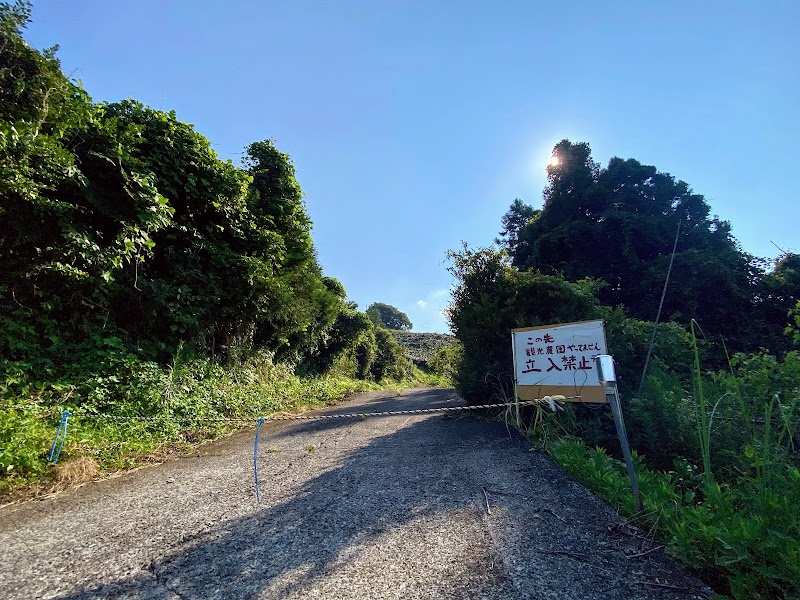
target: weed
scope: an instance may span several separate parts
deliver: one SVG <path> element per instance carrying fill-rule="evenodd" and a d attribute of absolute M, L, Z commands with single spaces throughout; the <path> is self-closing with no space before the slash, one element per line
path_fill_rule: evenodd
<path fill-rule="evenodd" d="M 0 407 L 0 498 L 15 496 L 21 488 L 32 486 L 54 491 L 90 480 L 112 471 L 129 468 L 187 450 L 249 424 L 207 420 L 233 417 L 253 419 L 279 412 L 290 412 L 332 404 L 356 392 L 386 388 L 398 389 L 421 384 L 419 377 L 411 376 L 402 381 L 385 380 L 381 383 L 334 375 L 307 377 L 297 377 L 289 366 L 275 362 L 269 353 L 257 353 L 246 360 L 229 366 L 208 359 L 187 357 L 179 350 L 167 368 L 129 356 L 76 373 L 72 381 L 30 383 L 25 385 L 0 381 L 5 400 Z M 63 410 L 72 412 L 67 439 L 62 451 L 61 462 L 56 468 L 48 467 L 46 458 Z M 154 417 L 150 420 L 115 420 L 94 418 L 101 415 Z"/>
<path fill-rule="evenodd" d="M 582 439 L 557 432 L 535 411 L 528 430 L 564 469 L 617 510 L 655 532 L 665 544 L 668 552 L 694 568 L 716 591 L 741 600 L 800 598 L 800 464 L 797 435 L 800 425 L 800 355 L 790 351 L 781 361 L 766 354 L 729 356 L 727 372 L 702 373 L 697 340 L 693 333 L 694 366 L 691 377 L 693 393 L 687 398 L 678 381 L 664 374 L 651 375 L 643 397 L 631 405 L 637 425 L 633 435 L 653 453 L 646 458 L 634 454 L 646 511 L 637 516 L 623 463 L 603 448 L 590 448 Z M 650 464 L 668 465 L 672 468 L 653 469 Z"/>

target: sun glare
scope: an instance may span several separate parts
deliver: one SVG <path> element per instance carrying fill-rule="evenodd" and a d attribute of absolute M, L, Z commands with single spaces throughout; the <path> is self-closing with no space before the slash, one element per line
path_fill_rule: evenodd
<path fill-rule="evenodd" d="M 558 166 L 560 161 L 559 160 L 558 156 L 554 155 L 550 158 L 549 166 L 553 167 L 557 167 Z"/>

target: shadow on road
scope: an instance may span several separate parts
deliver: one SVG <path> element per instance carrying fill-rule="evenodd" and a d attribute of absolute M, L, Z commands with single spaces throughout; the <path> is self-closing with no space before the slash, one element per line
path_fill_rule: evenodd
<path fill-rule="evenodd" d="M 464 461 L 444 459 L 456 451 L 469 460 L 469 455 L 485 452 L 488 444 L 508 448 L 524 443 L 520 437 L 510 435 L 502 424 L 433 415 L 390 434 L 378 437 L 352 451 L 338 450 L 331 455 L 341 458 L 330 468 L 292 492 L 292 498 L 184 539 L 179 549 L 149 565 L 148 571 L 91 589 L 86 589 L 60 598 L 78 599 L 104 597 L 168 598 L 177 596 L 194 598 L 253 597 L 263 594 L 271 598 L 284 598 L 301 592 L 328 574 L 334 561 L 340 570 L 387 533 L 412 520 L 422 519 L 446 512 L 480 510 L 482 500 L 480 484 L 470 480 L 473 474 L 460 468 Z M 285 439 L 301 443 L 303 434 L 326 431 L 354 424 L 348 418 L 295 423 L 265 430 L 268 440 Z M 381 398 L 358 407 L 357 412 L 398 410 L 397 397 Z M 266 504 L 270 503 L 270 457 L 262 445 L 262 494 Z M 449 395 L 439 391 L 417 397 L 427 407 L 447 405 Z M 470 559 L 479 562 L 485 559 L 485 585 L 497 585 L 496 572 L 489 568 L 489 557 L 478 554 Z M 453 570 L 453 581 L 440 580 L 443 590 L 457 591 L 459 571 Z M 460 597 L 480 596 L 481 589 L 464 590 Z M 346 405 L 325 412 L 332 414 L 349 412 Z"/>
<path fill-rule="evenodd" d="M 376 418 L 269 423 L 260 453 L 263 507 L 181 539 L 173 550 L 131 574 L 97 587 L 86 587 L 62 598 L 73 600 L 92 598 L 308 598 L 557 598 L 561 600 L 614 599 L 634 600 L 706 598 L 695 579 L 654 548 L 642 551 L 643 534 L 634 532 L 621 518 L 569 478 L 543 454 L 527 452 L 528 442 L 499 423 L 469 418 L 419 415 L 382 421 Z M 324 410 L 328 415 L 453 405 L 453 394 L 441 390 L 416 391 L 408 397 L 382 396 Z M 228 441 L 241 452 L 241 439 Z M 315 452 L 302 450 L 312 440 Z"/>

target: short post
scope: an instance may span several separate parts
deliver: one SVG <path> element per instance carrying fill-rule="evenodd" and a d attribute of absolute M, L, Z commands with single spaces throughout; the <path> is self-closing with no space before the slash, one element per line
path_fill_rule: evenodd
<path fill-rule="evenodd" d="M 643 505 L 637 477 L 631 453 L 623 419 L 616 380 L 613 357 L 609 355 L 600 355 L 594 358 L 600 383 L 605 389 L 606 399 L 610 405 L 623 455 L 632 487 L 637 512 L 643 512 Z"/>

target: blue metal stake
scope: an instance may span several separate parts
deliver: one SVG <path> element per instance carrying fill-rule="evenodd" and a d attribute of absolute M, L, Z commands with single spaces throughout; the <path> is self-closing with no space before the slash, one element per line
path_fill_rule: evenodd
<path fill-rule="evenodd" d="M 62 415 L 49 455 L 48 460 L 49 464 L 54 465 L 58 462 L 62 448 L 66 438 L 67 432 L 68 420 L 71 413 L 69 411 L 65 411 Z"/>
<path fill-rule="evenodd" d="M 264 418 L 259 418 L 256 432 L 255 437 L 254 445 L 254 449 L 253 468 L 254 472 L 255 492 L 256 496 L 257 504 L 260 503 L 258 472 L 257 460 L 258 456 L 258 450 L 259 436 L 260 430 L 264 422 Z"/>

